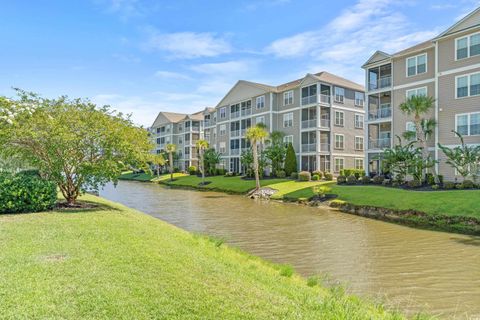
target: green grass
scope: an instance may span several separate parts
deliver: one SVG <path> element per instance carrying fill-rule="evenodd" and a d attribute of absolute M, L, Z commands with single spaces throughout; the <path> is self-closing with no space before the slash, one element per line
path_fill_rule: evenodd
<path fill-rule="evenodd" d="M 151 174 L 147 173 L 140 173 L 126 172 L 128 173 L 124 173 L 117 179 L 122 180 L 127 180 L 138 181 L 147 182 L 152 180 L 155 176 Z"/>
<path fill-rule="evenodd" d="M 271 198 L 280 200 L 282 199 L 289 200 L 307 200 L 314 195 L 313 188 L 314 186 L 332 183 L 329 181 L 315 181 L 303 182 L 292 180 L 276 184 L 269 186 L 278 190 Z M 292 194 L 294 195 L 292 198 Z"/>
<path fill-rule="evenodd" d="M 100 203 L 101 207 L 80 211 L 57 211 L 42 213 L 0 216 L 0 313 L 2 318 L 123 319 L 366 319 L 404 319 L 398 314 L 385 311 L 383 307 L 343 293 L 335 288 L 329 289 L 309 283 L 285 267 L 276 266 L 227 246 L 217 240 L 191 234 L 159 220 L 120 205 L 91 196 L 84 196 L 84 200 Z"/>

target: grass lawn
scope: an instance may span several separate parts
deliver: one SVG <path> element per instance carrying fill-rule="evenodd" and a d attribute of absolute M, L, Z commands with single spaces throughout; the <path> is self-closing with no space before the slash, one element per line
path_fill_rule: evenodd
<path fill-rule="evenodd" d="M 342 293 L 340 289 L 327 289 L 318 285 L 308 286 L 306 280 L 292 273 L 291 269 L 274 265 L 221 244 L 218 240 L 193 235 L 159 220 L 120 205 L 91 196 L 84 196 L 84 200 L 100 203 L 101 207 L 82 211 L 58 211 L 30 214 L 0 215 L 0 313 L 2 318 L 125 319 L 300 319 L 404 319 L 399 315 L 385 311 L 382 307 Z"/>

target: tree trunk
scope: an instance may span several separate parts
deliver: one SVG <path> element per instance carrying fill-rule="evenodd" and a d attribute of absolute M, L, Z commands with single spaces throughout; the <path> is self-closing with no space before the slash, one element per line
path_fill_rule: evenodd
<path fill-rule="evenodd" d="M 256 141 L 252 143 L 253 149 L 252 147 L 253 159 L 254 171 L 255 175 L 256 185 L 255 190 L 260 190 L 259 171 L 258 154 L 257 145 Z"/>
<path fill-rule="evenodd" d="M 426 165 L 429 155 L 428 147 L 425 133 L 422 127 L 421 120 L 420 118 L 416 117 L 415 120 L 416 128 L 417 140 L 419 140 L 421 144 L 422 148 L 422 157 L 424 165 Z M 438 183 L 438 179 L 435 167 L 435 164 L 432 168 L 431 166 L 432 173 L 435 179 L 435 182 Z M 422 170 L 422 181 L 426 176 L 427 168 L 423 169 Z"/>
<path fill-rule="evenodd" d="M 174 172 L 173 165 L 173 154 L 171 151 L 169 154 L 169 162 L 170 176 L 170 180 L 173 181 L 173 170 Z"/>
<path fill-rule="evenodd" d="M 204 158 L 203 149 L 200 149 L 200 159 L 201 165 L 202 181 L 202 185 L 206 184 L 205 183 L 205 173 Z"/>

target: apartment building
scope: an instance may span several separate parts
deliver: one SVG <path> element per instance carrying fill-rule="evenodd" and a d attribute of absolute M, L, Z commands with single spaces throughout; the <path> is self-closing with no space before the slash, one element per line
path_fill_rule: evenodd
<path fill-rule="evenodd" d="M 326 72 L 321 72 L 316 74 L 308 74 L 304 77 L 278 86 L 273 86 L 241 80 L 236 83 L 214 108 L 208 108 L 201 112 L 203 119 L 200 132 L 210 144 L 214 148 L 222 154 L 222 167 L 233 172 L 245 172 L 240 160 L 242 152 L 251 147 L 245 135 L 247 129 L 259 123 L 265 124 L 268 131 L 280 131 L 285 134 L 284 141 L 293 145 L 297 155 L 299 170 L 319 170 L 337 173 L 344 168 L 364 168 L 364 89 L 361 85 Z"/>
<path fill-rule="evenodd" d="M 461 179 L 451 167 L 445 163 L 445 156 L 438 147 L 438 143 L 452 147 L 458 145 L 459 141 L 452 130 L 460 132 L 464 137 L 466 143 L 475 145 L 480 144 L 480 7 L 435 38 L 394 54 L 377 51 L 363 66 L 366 72 L 367 103 L 366 134 L 367 147 L 366 154 L 367 170 L 373 175 L 381 170 L 380 162 L 382 150 L 393 145 L 397 135 L 401 136 L 404 131 L 414 130 L 412 119 L 404 115 L 398 107 L 408 97 L 414 95 L 426 95 L 435 98 L 435 107 L 427 117 L 435 119 L 437 123 L 436 130 L 428 142 L 430 152 L 434 158 L 438 160 L 437 171 L 449 180 Z"/>
<path fill-rule="evenodd" d="M 154 152 L 158 154 L 165 149 L 166 145 L 171 143 L 177 145 L 177 151 L 178 159 L 174 165 L 181 170 L 186 170 L 190 165 L 198 166 L 198 153 L 196 149 L 196 143 L 203 134 L 203 123 L 204 117 L 203 112 L 199 112 L 192 114 L 187 114 L 167 112 L 160 112 L 156 118 L 153 124 L 150 128 L 150 135 L 155 145 Z"/>

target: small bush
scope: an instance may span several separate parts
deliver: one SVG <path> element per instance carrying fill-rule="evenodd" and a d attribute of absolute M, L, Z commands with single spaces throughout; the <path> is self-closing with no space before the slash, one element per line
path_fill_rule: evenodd
<path fill-rule="evenodd" d="M 346 176 L 340 175 L 337 178 L 337 184 L 345 184 L 347 180 Z"/>
<path fill-rule="evenodd" d="M 440 184 L 442 185 L 444 181 L 444 176 L 442 175 L 437 175 L 438 179 Z"/>
<path fill-rule="evenodd" d="M 298 180 L 301 181 L 309 181 L 311 180 L 311 176 L 310 172 L 306 171 L 301 171 L 298 176 Z"/>
<path fill-rule="evenodd" d="M 276 174 L 278 178 L 285 178 L 286 176 L 286 172 L 282 170 L 281 170 L 276 173 Z"/>
<path fill-rule="evenodd" d="M 454 189 L 455 187 L 455 183 L 450 181 L 448 181 L 443 184 L 444 189 L 451 190 L 449 189 Z"/>
<path fill-rule="evenodd" d="M 290 176 L 291 179 L 295 179 L 295 181 L 298 177 L 298 173 L 296 172 L 292 172 Z"/>
<path fill-rule="evenodd" d="M 314 175 L 318 175 L 319 177 L 319 179 L 321 179 L 323 175 L 321 171 L 315 170 L 317 171 L 313 171 L 312 174 L 312 178 Z"/>
<path fill-rule="evenodd" d="M 431 173 L 427 173 L 426 176 L 426 183 L 429 185 L 434 185 L 435 183 L 435 178 L 433 174 Z"/>
<path fill-rule="evenodd" d="M 383 175 L 376 175 L 373 179 L 373 183 L 378 184 L 382 184 L 385 179 Z"/>
<path fill-rule="evenodd" d="M 294 271 L 292 266 L 286 265 L 284 265 L 280 267 L 280 273 L 279 271 L 280 276 L 286 277 L 290 277 L 292 276 Z"/>
<path fill-rule="evenodd" d="M 307 286 L 312 287 L 313 287 L 319 284 L 319 281 L 318 277 L 312 276 L 307 279 Z"/>
<path fill-rule="evenodd" d="M 357 178 L 356 176 L 352 174 L 353 175 L 348 176 L 346 179 L 347 184 L 352 185 L 356 184 L 357 182 Z"/>
<path fill-rule="evenodd" d="M 56 185 L 52 182 L 43 179 L 36 175 L 24 174 L 19 174 L 15 175 L 6 173 L 0 173 L 0 213 L 38 212 L 52 209 L 55 205 L 57 200 L 57 194 Z"/>
<path fill-rule="evenodd" d="M 431 186 L 433 190 L 437 190 L 441 187 L 437 184 L 435 184 Z"/>
<path fill-rule="evenodd" d="M 387 186 L 391 184 L 392 182 L 392 180 L 390 179 L 384 179 L 381 184 L 384 186 Z M 396 186 L 398 186 L 400 183 L 398 181 L 394 181 L 396 182 Z"/>
<path fill-rule="evenodd" d="M 316 174 L 315 173 L 312 177 L 313 182 L 314 181 L 316 181 L 320 180 L 320 176 Z"/>
<path fill-rule="evenodd" d="M 351 175 L 353 175 L 358 179 L 363 176 L 365 175 L 365 171 L 360 169 L 342 169 L 339 174 L 347 177 Z"/>
<path fill-rule="evenodd" d="M 327 172 L 325 172 L 324 175 L 325 180 L 330 181 L 334 180 L 333 179 L 333 175 L 331 173 Z"/>
<path fill-rule="evenodd" d="M 233 172 L 225 172 L 227 173 L 223 176 L 228 177 L 233 177 L 237 175 L 237 173 Z"/>
<path fill-rule="evenodd" d="M 397 181 L 393 181 L 391 184 L 391 186 L 396 188 L 400 186 L 400 183 Z"/>
<path fill-rule="evenodd" d="M 176 167 L 174 167 L 174 171 L 173 169 L 174 173 L 176 173 L 180 172 L 180 168 Z"/>
<path fill-rule="evenodd" d="M 370 177 L 368 176 L 363 176 L 361 179 L 362 184 L 369 184 L 371 181 Z"/>
<path fill-rule="evenodd" d="M 197 168 L 194 166 L 189 166 L 188 169 L 189 174 L 191 175 L 195 175 L 197 171 Z"/>
<path fill-rule="evenodd" d="M 464 180 L 462 184 L 465 189 L 471 189 L 475 187 L 474 183 L 472 182 L 474 181 L 468 180 Z"/>
<path fill-rule="evenodd" d="M 461 189 L 459 190 L 464 189 L 464 185 L 462 184 L 458 184 L 454 187 L 457 189 Z"/>
<path fill-rule="evenodd" d="M 226 174 L 226 170 L 223 168 L 218 168 L 214 171 L 216 171 L 216 175 L 224 175 Z"/>
<path fill-rule="evenodd" d="M 407 186 L 410 188 L 417 188 L 422 186 L 422 183 L 420 181 L 416 180 L 411 180 L 407 182 Z"/>

